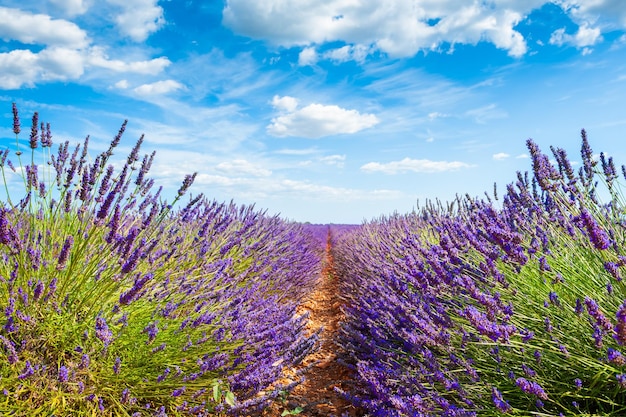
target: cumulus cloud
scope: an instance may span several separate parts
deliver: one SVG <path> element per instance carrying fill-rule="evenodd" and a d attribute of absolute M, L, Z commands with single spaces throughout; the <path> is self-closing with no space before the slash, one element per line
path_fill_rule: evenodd
<path fill-rule="evenodd" d="M 61 19 L 52 19 L 49 15 L 31 13 L 12 8 L 0 7 L 0 38 L 6 41 L 11 40 L 15 40 L 27 44 L 39 44 L 63 47 L 80 48 L 87 46 L 89 41 L 86 32 L 81 29 L 75 24 L 69 21 Z"/>
<path fill-rule="evenodd" d="M 318 56 L 316 51 L 314 47 L 307 47 L 302 50 L 299 54 L 298 65 L 302 66 L 306 66 L 313 65 L 318 62 Z"/>
<path fill-rule="evenodd" d="M 550 39 L 550 43 L 559 46 L 566 44 L 572 45 L 578 48 L 588 49 L 587 47 L 594 45 L 602 40 L 601 32 L 599 28 L 590 28 L 587 24 L 583 24 L 574 35 L 566 34 L 564 28 L 560 28 L 552 33 Z"/>
<path fill-rule="evenodd" d="M 418 2 L 409 2 L 402 0 L 392 0 L 384 2 L 356 2 L 349 0 L 331 0 L 324 2 L 307 2 L 276 0 L 229 0 L 223 11 L 223 23 L 238 33 L 255 38 L 264 39 L 276 44 L 286 46 L 304 46 L 307 53 L 299 58 L 300 65 L 312 62 L 311 45 L 337 41 L 343 41 L 348 45 L 331 51 L 324 57 L 337 60 L 361 59 L 372 50 L 378 50 L 395 57 L 405 57 L 414 55 L 419 51 L 438 50 L 442 44 L 475 44 L 482 41 L 489 42 L 517 57 L 527 53 L 526 41 L 520 33 L 514 29 L 532 10 L 542 5 L 546 1 L 534 0 L 496 3 L 492 2 L 468 2 L 457 0 L 425 0 Z"/>
<path fill-rule="evenodd" d="M 272 101 L 273 106 L 283 114 L 271 119 L 271 124 L 266 127 L 269 134 L 280 137 L 295 136 L 309 138 L 318 138 L 331 135 L 342 134 L 352 134 L 371 127 L 379 123 L 378 118 L 372 114 L 362 114 L 355 110 L 344 109 L 335 105 L 325 105 L 314 103 L 301 108 L 297 107 L 298 103 L 295 98 L 287 96 L 281 97 L 275 96 Z"/>
<path fill-rule="evenodd" d="M 159 0 L 107 0 L 109 4 L 119 7 L 122 10 L 114 18 L 115 23 L 122 34 L 137 42 L 141 42 L 147 39 L 149 35 L 162 27 L 165 22 L 163 14 L 163 9 L 157 4 Z"/>
<path fill-rule="evenodd" d="M 436 173 L 448 171 L 452 171 L 472 167 L 472 165 L 458 161 L 435 161 L 424 159 L 412 159 L 407 157 L 399 161 L 394 161 L 386 163 L 371 162 L 361 166 L 361 170 L 368 172 L 381 172 L 387 174 L 394 174 L 410 172 L 425 173 Z"/>
<path fill-rule="evenodd" d="M 159 58 L 143 61 L 126 62 L 119 60 L 109 60 L 102 52 L 100 48 L 77 49 L 62 47 L 48 47 L 36 53 L 29 50 L 18 49 L 4 53 L 0 53 L 0 88 L 11 89 L 16 89 L 26 85 L 31 86 L 38 82 L 78 80 L 88 67 L 100 67 L 119 73 L 133 73 L 155 75 L 161 72 L 171 62 L 166 58 Z M 157 85 L 152 89 L 175 87 L 171 84 Z"/>
<path fill-rule="evenodd" d="M 166 57 L 144 60 L 125 60 L 109 59 L 103 47 L 92 45 L 87 33 L 75 24 L 67 20 L 53 18 L 44 14 L 37 14 L 0 6 L 0 38 L 6 41 L 15 41 L 25 44 L 37 45 L 36 49 L 16 49 L 0 53 L 0 88 L 9 89 L 18 89 L 25 85 L 32 86 L 38 82 L 78 80 L 88 68 L 98 67 L 121 73 L 132 73 L 156 75 L 171 63 Z M 76 0 L 67 3 L 68 13 L 80 13 L 87 3 Z"/>

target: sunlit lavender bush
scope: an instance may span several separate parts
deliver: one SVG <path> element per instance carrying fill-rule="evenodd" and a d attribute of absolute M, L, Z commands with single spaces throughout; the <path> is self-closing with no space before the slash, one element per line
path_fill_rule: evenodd
<path fill-rule="evenodd" d="M 626 412 L 626 290 L 622 278 L 626 257 L 624 246 L 626 235 L 626 215 L 619 174 L 612 159 L 602 154 L 595 159 L 583 130 L 580 169 L 576 172 L 564 150 L 551 148 L 555 164 L 530 139 L 527 143 L 533 162 L 532 176 L 518 174 L 518 182 L 509 185 L 500 200 L 496 191 L 486 199 L 460 198 L 448 205 L 429 204 L 417 213 L 380 218 L 340 237 L 334 251 L 338 273 L 343 277 L 347 319 L 341 333 L 346 362 L 356 370 L 359 389 L 345 395 L 374 415 L 397 416 L 436 415 L 448 416 L 519 415 L 557 416 L 562 415 L 592 415 L 623 416 Z"/>
<path fill-rule="evenodd" d="M 196 175 L 187 175 L 171 204 L 164 200 L 147 175 L 155 154 L 140 155 L 141 136 L 124 162 L 118 163 L 112 158 L 127 125 L 125 121 L 107 150 L 91 159 L 88 152 L 89 139 L 74 147 L 63 141 L 54 153 L 50 126 L 40 122 L 35 112 L 28 142 L 20 140 L 20 119 L 15 104 L 13 108 L 15 141 L 0 154 L 0 165 L 7 195 L 0 208 L 0 301 L 4 315 L 0 334 L 0 413 L 22 415 L 215 415 L 221 413 L 240 414 L 263 407 L 285 387 L 276 384 L 284 368 L 298 363 L 315 345 L 316 336 L 304 335 L 304 318 L 295 314 L 296 305 L 318 280 L 321 252 L 300 225 L 269 216 L 253 207 L 219 203 L 199 195 L 181 203 Z M 25 188 L 24 196 L 10 192 L 16 180 Z"/>

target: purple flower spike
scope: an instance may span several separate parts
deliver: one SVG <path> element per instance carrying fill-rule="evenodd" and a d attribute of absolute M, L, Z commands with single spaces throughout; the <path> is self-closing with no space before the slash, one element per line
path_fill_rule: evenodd
<path fill-rule="evenodd" d="M 589 297 L 585 297 L 585 303 L 588 312 L 590 316 L 596 320 L 597 325 L 601 327 L 605 332 L 610 332 L 613 330 L 613 326 L 610 320 L 600 311 L 599 307 L 595 301 Z"/>
<path fill-rule="evenodd" d="M 616 313 L 617 323 L 614 328 L 615 333 L 614 337 L 617 342 L 621 345 L 626 345 L 626 301 L 625 300 Z"/>
<path fill-rule="evenodd" d="M 610 239 L 606 233 L 597 223 L 592 217 L 588 211 L 583 209 L 580 214 L 580 218 L 586 230 L 590 240 L 597 249 L 602 250 L 607 249 L 610 245 Z"/>
<path fill-rule="evenodd" d="M 24 369 L 22 373 L 18 377 L 19 380 L 25 379 L 34 374 L 34 369 L 31 364 L 30 361 L 26 361 Z"/>
<path fill-rule="evenodd" d="M 38 112 L 33 113 L 32 124 L 30 140 L 30 145 L 31 149 L 36 149 L 38 146 L 38 127 L 39 123 L 38 118 Z"/>
<path fill-rule="evenodd" d="M 13 114 L 13 132 L 17 135 L 20 133 L 21 129 L 20 125 L 20 121 L 17 107 L 15 103 L 14 102 L 12 106 Z"/>
<path fill-rule="evenodd" d="M 120 373 L 121 363 L 121 359 L 120 357 L 116 357 L 115 362 L 113 368 L 113 370 L 116 375 Z"/>
<path fill-rule="evenodd" d="M 504 413 L 508 412 L 511 408 L 511 407 L 508 403 L 508 402 L 503 399 L 502 394 L 497 388 L 493 387 L 492 390 L 492 399 L 494 403 L 494 404 L 498 410 Z"/>
<path fill-rule="evenodd" d="M 61 382 L 67 382 L 69 378 L 69 373 L 67 367 L 63 366 L 62 365 L 59 369 L 58 374 L 58 381 Z"/>
<path fill-rule="evenodd" d="M 65 241 L 58 258 L 57 269 L 61 270 L 62 269 L 64 268 L 68 259 L 70 251 L 72 247 L 74 242 L 74 238 L 70 234 L 65 240 Z"/>
<path fill-rule="evenodd" d="M 109 328 L 107 324 L 105 319 L 99 316 L 96 320 L 95 330 L 96 328 L 96 337 L 103 342 L 105 347 L 109 346 L 112 340 L 112 333 Z"/>
<path fill-rule="evenodd" d="M 516 378 L 516 384 L 523 392 L 537 396 L 539 399 L 546 400 L 548 399 L 548 396 L 540 385 L 535 382 L 529 381 L 524 378 Z"/>

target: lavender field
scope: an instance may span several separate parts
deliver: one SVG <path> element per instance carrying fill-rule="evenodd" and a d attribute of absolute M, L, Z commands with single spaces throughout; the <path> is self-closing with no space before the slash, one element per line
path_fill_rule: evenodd
<path fill-rule="evenodd" d="M 155 153 L 142 154 L 140 138 L 123 164 L 114 164 L 112 156 L 123 137 L 125 122 L 105 153 L 89 153 L 89 137 L 82 144 L 54 143 L 51 128 L 34 114 L 25 140 L 18 109 L 13 106 L 15 142 L 6 146 L 0 158 L 6 194 L 0 209 L 0 298 L 4 315 L 0 332 L 0 413 L 8 415 L 189 416 L 258 415 L 286 397 L 301 380 L 284 377 L 319 348 L 318 332 L 306 331 L 307 315 L 297 311 L 321 281 L 328 236 L 345 317 L 336 340 L 338 360 L 353 373 L 350 389 L 335 389 L 363 416 L 626 415 L 626 288 L 622 280 L 626 221 L 623 188 L 626 171 L 602 153 L 597 159 L 583 130 L 579 170 L 561 148 L 544 154 L 531 139 L 527 143 L 533 162 L 528 173 L 519 173 L 517 183 L 496 187 L 482 199 L 465 196 L 451 202 L 430 202 L 413 213 L 384 216 L 357 226 L 313 225 L 291 222 L 249 206 L 221 203 L 193 193 L 194 174 L 185 177 L 174 201 L 166 201 L 148 175 Z M 305 409 L 282 413 L 307 415 Z"/>

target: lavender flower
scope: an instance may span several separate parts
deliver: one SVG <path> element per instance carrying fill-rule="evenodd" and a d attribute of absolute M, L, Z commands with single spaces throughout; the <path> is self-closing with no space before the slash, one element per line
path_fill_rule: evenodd
<path fill-rule="evenodd" d="M 13 132 L 18 136 L 21 130 L 20 125 L 20 121 L 17 107 L 15 103 L 12 104 L 13 118 Z"/>
<path fill-rule="evenodd" d="M 103 342 L 103 343 L 106 348 L 111 343 L 113 335 L 107 324 L 105 319 L 100 316 L 96 318 L 95 331 L 96 329 L 96 337 Z"/>
<path fill-rule="evenodd" d="M 197 174 L 198 173 L 195 173 L 191 175 L 186 175 L 182 185 L 181 186 L 178 191 L 178 197 L 182 197 L 188 189 L 193 183 Z"/>
<path fill-rule="evenodd" d="M 68 370 L 66 366 L 62 365 L 63 366 L 60 366 L 58 373 L 58 381 L 61 382 L 67 382 L 69 378 L 69 374 Z"/>
<path fill-rule="evenodd" d="M 540 385 L 535 382 L 529 381 L 522 377 L 516 379 L 515 383 L 523 392 L 537 396 L 539 399 L 546 400 L 548 399 L 548 396 Z"/>
<path fill-rule="evenodd" d="M 602 250 L 606 249 L 610 247 L 610 241 L 608 236 L 606 233 L 597 223 L 592 217 L 587 210 L 583 209 L 580 214 L 579 218 L 581 219 L 582 223 L 585 228 L 590 239 L 593 244 L 597 249 Z"/>
<path fill-rule="evenodd" d="M 34 369 L 31 364 L 30 361 L 26 360 L 24 369 L 20 375 L 18 375 L 18 379 L 22 380 L 27 378 L 33 375 L 34 373 Z"/>
<path fill-rule="evenodd" d="M 30 141 L 30 145 L 31 149 L 36 149 L 38 146 L 38 123 L 39 125 L 38 116 L 38 111 L 33 114 Z"/>
<path fill-rule="evenodd" d="M 599 307 L 595 301 L 589 297 L 585 297 L 585 304 L 587 308 L 589 315 L 595 319 L 597 324 L 606 332 L 610 332 L 613 330 L 613 326 L 610 320 L 600 311 Z"/>
<path fill-rule="evenodd" d="M 58 258 L 57 265 L 57 269 L 60 270 L 64 268 L 68 259 L 70 251 L 73 245 L 74 241 L 74 237 L 70 235 L 66 237 L 65 241 Z"/>

